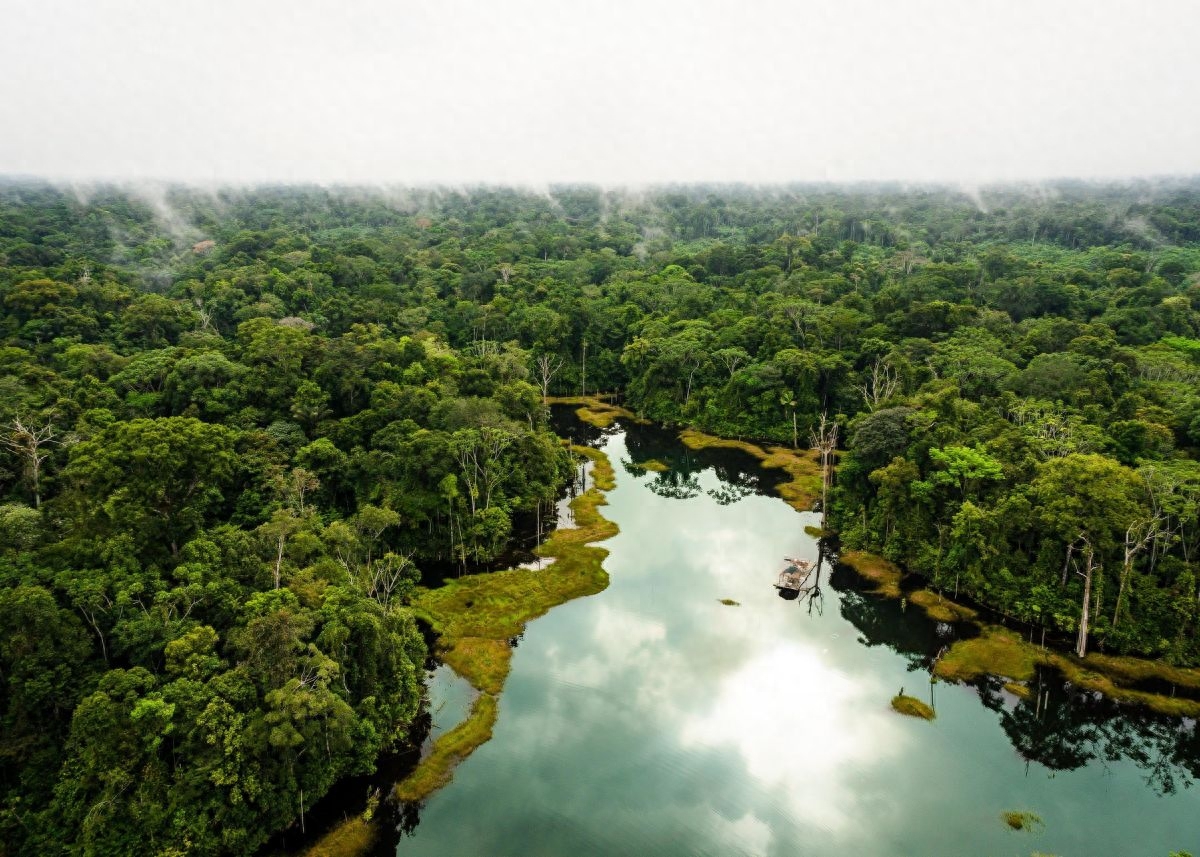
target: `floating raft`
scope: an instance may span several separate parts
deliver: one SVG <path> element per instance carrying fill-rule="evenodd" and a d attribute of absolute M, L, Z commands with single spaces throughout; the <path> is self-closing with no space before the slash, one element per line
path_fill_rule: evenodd
<path fill-rule="evenodd" d="M 813 569 L 813 565 L 810 561 L 784 557 L 785 564 L 774 587 L 781 590 L 800 591 Z"/>

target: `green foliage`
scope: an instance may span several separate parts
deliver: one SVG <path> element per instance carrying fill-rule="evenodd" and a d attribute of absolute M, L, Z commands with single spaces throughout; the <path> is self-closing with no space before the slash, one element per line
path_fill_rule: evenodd
<path fill-rule="evenodd" d="M 1080 622 L 1082 541 L 1094 552 L 1091 635 L 1110 650 L 1199 664 L 1200 370 L 1200 185 L 1177 182 L 1126 188 L 1061 184 L 1050 197 L 989 188 L 986 213 L 963 195 L 941 190 L 673 188 L 634 198 L 590 188 L 555 188 L 546 196 L 492 188 L 452 194 L 414 191 L 406 202 L 299 187 L 215 196 L 173 188 L 162 203 L 209 241 L 180 243 L 144 204 L 109 187 L 83 201 L 38 184 L 0 184 L 0 677 L 5 683 L 0 761 L 0 833 L 7 853 L 251 852 L 273 831 L 290 826 L 339 776 L 368 770 L 379 751 L 405 740 L 417 703 L 422 643 L 405 602 L 424 570 L 425 584 L 495 564 L 555 498 L 573 463 L 549 430 L 542 395 L 619 394 L 592 419 L 647 418 L 741 441 L 790 475 L 788 500 L 806 508 L 820 488 L 812 455 L 795 453 L 823 411 L 843 426 L 829 521 L 847 547 L 869 549 L 945 590 L 1045 628 L 1072 633 Z M 895 589 L 897 565 L 862 565 Z M 553 374 L 539 378 L 534 354 Z"/>

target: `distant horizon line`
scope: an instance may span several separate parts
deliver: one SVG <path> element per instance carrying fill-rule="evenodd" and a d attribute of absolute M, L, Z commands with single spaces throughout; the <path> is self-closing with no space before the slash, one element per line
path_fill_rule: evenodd
<path fill-rule="evenodd" d="M 584 188 L 606 191 L 647 191 L 689 188 L 743 188 L 747 189 L 838 188 L 961 189 L 976 191 L 994 189 L 1016 189 L 1055 186 L 1115 187 L 1120 186 L 1186 184 L 1200 181 L 1199 171 L 1188 173 L 1154 173 L 1107 177 L 1063 176 L 1040 178 L 967 179 L 916 179 L 894 178 L 750 180 L 740 179 L 667 179 L 651 181 L 613 181 L 556 179 L 538 180 L 446 179 L 411 180 L 403 179 L 211 179 L 148 177 L 54 177 L 42 174 L 0 173 L 0 185 L 39 184 L 60 188 L 147 187 L 205 190 L 229 190 L 295 188 L 313 188 L 343 190 L 454 190 Z"/>

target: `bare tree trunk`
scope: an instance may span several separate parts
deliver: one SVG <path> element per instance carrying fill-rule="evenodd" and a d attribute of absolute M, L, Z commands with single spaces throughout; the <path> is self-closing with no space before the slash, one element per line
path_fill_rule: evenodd
<path fill-rule="evenodd" d="M 1116 601 L 1112 623 L 1114 628 L 1118 626 L 1128 579 L 1137 555 L 1144 550 L 1147 546 L 1155 543 L 1160 533 L 1159 525 L 1160 519 L 1156 517 L 1148 521 L 1135 522 L 1128 527 L 1125 537 L 1124 558 L 1120 577 L 1118 595 Z M 1146 528 L 1140 532 L 1142 527 Z"/>
<path fill-rule="evenodd" d="M 563 362 L 562 357 L 556 357 L 546 354 L 541 354 L 537 359 L 536 364 L 536 368 L 540 377 L 543 397 L 543 404 L 547 403 L 549 385 L 561 367 Z"/>
<path fill-rule="evenodd" d="M 277 559 L 273 571 L 274 589 L 278 590 L 281 585 L 281 571 L 282 559 L 284 552 L 286 537 L 282 532 L 278 537 L 277 542 Z"/>
<path fill-rule="evenodd" d="M 38 428 L 31 423 L 27 427 L 19 416 L 12 420 L 9 434 L 0 438 L 0 444 L 24 460 L 25 475 L 29 482 L 34 501 L 34 508 L 40 508 L 40 473 L 43 462 L 49 457 L 49 450 L 42 447 L 59 443 L 51 421 L 47 420 L 45 426 Z"/>
<path fill-rule="evenodd" d="M 1061 574 L 1060 587 L 1065 586 L 1067 582 L 1069 568 L 1075 546 L 1075 542 L 1070 542 L 1067 547 L 1065 559 Z"/>
<path fill-rule="evenodd" d="M 1084 575 L 1085 582 L 1081 608 L 1081 616 L 1076 648 L 1076 653 L 1078 657 L 1082 658 L 1086 655 L 1087 649 L 1090 620 L 1091 597 L 1093 578 L 1093 573 L 1095 569 L 1094 558 L 1094 550 L 1089 543 L 1086 549 L 1086 571 Z"/>
<path fill-rule="evenodd" d="M 827 414 L 823 412 L 818 425 L 810 434 L 810 440 L 813 447 L 819 451 L 822 475 L 822 529 L 826 528 L 828 516 L 828 493 L 832 480 L 832 466 L 833 454 L 837 446 L 838 430 L 838 423 L 827 421 Z"/>
<path fill-rule="evenodd" d="M 865 404 L 869 411 L 874 411 L 884 401 L 891 397 L 899 385 L 900 379 L 899 375 L 888 359 L 876 358 L 870 373 L 862 384 L 856 387 L 862 396 Z"/>

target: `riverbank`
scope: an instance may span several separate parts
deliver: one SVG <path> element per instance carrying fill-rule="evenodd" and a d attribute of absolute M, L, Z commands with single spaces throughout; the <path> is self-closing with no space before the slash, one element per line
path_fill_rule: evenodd
<path fill-rule="evenodd" d="M 1200 669 L 1185 669 L 1139 658 L 1091 653 L 1081 660 L 1071 654 L 1043 648 L 1007 628 L 982 620 L 977 611 L 928 588 L 904 593 L 900 582 L 907 574 L 893 562 L 865 551 L 845 550 L 838 560 L 875 584 L 874 593 L 919 607 L 932 621 L 969 624 L 978 630 L 978 637 L 956 641 L 938 661 L 934 671 L 944 680 L 969 681 L 988 674 L 1008 679 L 1008 689 L 1018 695 L 1029 692 L 1025 683 L 1032 679 L 1038 666 L 1053 667 L 1075 686 L 1124 702 L 1141 705 L 1168 716 L 1200 717 L 1200 701 L 1173 695 L 1177 688 L 1200 693 Z M 791 478 L 775 488 L 779 496 L 799 511 L 809 511 L 820 495 L 821 476 L 818 452 L 811 450 L 797 451 L 778 446 L 763 447 L 751 442 L 715 436 L 687 428 L 678 436 L 690 450 L 717 448 L 740 450 L 758 459 L 763 468 L 783 470 Z M 1148 683 L 1172 687 L 1164 694 L 1143 689 Z"/>
<path fill-rule="evenodd" d="M 591 396 L 552 396 L 546 398 L 545 403 L 551 405 L 576 406 L 575 414 L 578 419 L 597 428 L 604 429 L 609 427 L 618 419 L 625 419 L 640 425 L 649 425 L 650 421 L 641 418 L 628 409 L 610 402 L 602 396 L 595 395 Z"/>
<path fill-rule="evenodd" d="M 394 787 L 393 797 L 405 801 L 423 800 L 450 781 L 454 768 L 491 737 L 498 711 L 498 698 L 510 669 L 513 648 L 510 641 L 522 633 L 527 623 L 565 602 L 605 590 L 609 580 L 602 564 L 609 551 L 593 544 L 618 534 L 618 526 L 604 517 L 599 509 L 607 503 L 604 495 L 615 487 L 615 475 L 610 461 L 601 450 L 573 445 L 572 451 L 590 460 L 592 486 L 570 502 L 576 527 L 556 530 L 535 552 L 554 562 L 541 570 L 521 569 L 472 575 L 450 580 L 437 589 L 419 588 L 412 602 L 414 613 L 428 623 L 438 638 L 434 648 L 440 658 L 479 692 L 464 721 L 441 736 L 412 772 Z M 306 857 L 345 857 L 364 853 L 374 841 L 377 832 L 370 820 L 356 816 L 331 831 L 306 852 Z"/>
<path fill-rule="evenodd" d="M 1200 669 L 1185 669 L 1139 658 L 1091 653 L 1081 660 L 1072 654 L 1053 651 L 1025 640 L 1007 628 L 984 621 L 975 610 L 928 589 L 904 592 L 900 584 L 906 573 L 893 562 L 865 551 L 845 550 L 838 559 L 874 585 L 873 593 L 917 606 L 933 621 L 974 625 L 979 636 L 956 641 L 938 661 L 934 672 L 943 679 L 966 682 L 987 674 L 1009 679 L 1007 687 L 1019 696 L 1029 691 L 1025 683 L 1033 678 L 1038 666 L 1053 667 L 1074 685 L 1120 701 L 1141 705 L 1168 716 L 1200 717 L 1200 701 L 1173 695 L 1177 688 L 1200 692 Z M 680 432 L 680 440 L 691 449 L 726 448 L 740 450 L 757 458 L 763 468 L 783 469 L 792 479 L 776 487 L 777 494 L 799 511 L 808 511 L 819 496 L 821 481 L 819 458 L 815 450 L 798 451 L 776 446 L 766 449 L 751 442 L 722 438 L 690 429 Z M 1170 685 L 1171 693 L 1151 692 L 1136 686 L 1148 684 Z"/>
<path fill-rule="evenodd" d="M 930 619 L 940 622 L 969 624 L 978 630 L 978 635 L 956 641 L 936 662 L 934 672 L 941 679 L 966 683 L 988 674 L 1009 680 L 1005 688 L 1018 695 L 1024 695 L 1039 666 L 1054 668 L 1075 686 L 1124 702 L 1142 705 L 1154 711 L 1171 716 L 1200 717 L 1200 701 L 1173 695 L 1176 690 L 1200 691 L 1200 669 L 1186 669 L 1139 658 L 1091 653 L 1082 659 L 1071 654 L 1048 649 L 1023 638 L 1009 628 L 982 620 L 975 610 L 927 589 L 904 593 L 900 586 L 905 573 L 892 562 L 864 551 L 845 550 L 838 560 L 875 585 L 874 593 L 888 598 L 903 599 L 923 610 Z M 1150 692 L 1137 687 L 1149 683 L 1170 685 L 1172 693 Z"/>
<path fill-rule="evenodd" d="M 759 445 L 746 441 L 723 438 L 692 429 L 684 429 L 678 436 L 688 449 L 697 450 L 716 448 L 740 450 L 758 459 L 763 468 L 782 470 L 791 478 L 774 489 L 786 502 L 798 511 L 810 512 L 821 494 L 821 469 L 819 461 L 819 453 L 815 450 L 797 450 L 779 446 L 771 446 L 765 449 Z"/>
<path fill-rule="evenodd" d="M 614 470 L 602 451 L 575 445 L 572 451 L 591 460 L 593 486 L 570 502 L 576 527 L 557 530 L 535 552 L 554 562 L 542 570 L 518 569 L 453 579 L 437 589 L 420 590 L 413 602 L 414 613 L 429 624 L 437 636 L 436 650 L 439 658 L 480 692 L 465 721 L 438 740 L 430 753 L 405 780 L 396 786 L 395 795 L 402 800 L 421 800 L 446 783 L 455 767 L 490 737 L 497 712 L 497 700 L 510 669 L 512 649 L 510 641 L 522 632 L 529 621 L 570 600 L 600 592 L 608 586 L 608 576 L 601 565 L 608 551 L 592 544 L 618 534 L 617 526 L 603 517 L 598 508 L 606 504 L 605 493 L 615 486 Z"/>

